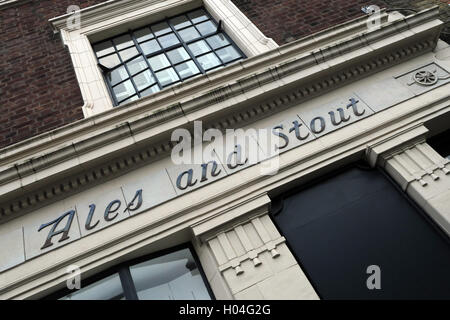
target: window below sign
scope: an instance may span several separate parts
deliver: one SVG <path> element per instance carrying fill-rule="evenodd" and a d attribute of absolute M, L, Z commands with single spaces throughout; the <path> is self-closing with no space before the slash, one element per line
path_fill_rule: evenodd
<path fill-rule="evenodd" d="M 162 255 L 154 256 L 149 259 L 142 259 L 121 265 L 81 283 L 81 288 L 68 294 L 66 292 L 53 295 L 47 299 L 56 298 L 62 300 L 210 300 L 212 296 L 206 283 L 201 268 L 189 246 Z"/>
<path fill-rule="evenodd" d="M 159 91 L 166 87 L 181 82 L 194 76 L 214 70 L 244 58 L 245 56 L 222 29 L 221 22 L 217 23 L 203 7 L 152 24 L 93 44 L 93 48 L 111 93 L 115 105 L 126 103 Z"/>

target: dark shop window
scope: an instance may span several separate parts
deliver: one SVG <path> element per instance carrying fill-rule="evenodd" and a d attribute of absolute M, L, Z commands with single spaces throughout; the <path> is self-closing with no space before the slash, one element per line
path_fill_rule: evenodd
<path fill-rule="evenodd" d="M 213 296 L 206 282 L 203 272 L 191 247 L 182 246 L 171 252 L 161 253 L 129 262 L 113 268 L 103 273 L 83 281 L 79 290 L 72 291 L 64 290 L 45 299 L 76 300 L 211 300 Z"/>
<path fill-rule="evenodd" d="M 222 67 L 245 57 L 241 50 L 237 47 L 221 28 L 221 22 L 217 23 L 203 7 L 181 15 L 175 16 L 139 29 L 133 30 L 109 39 L 93 44 L 94 49 L 99 65 L 102 70 L 114 101 L 115 105 L 130 102 L 159 91 L 164 88 L 192 77 Z"/>
<path fill-rule="evenodd" d="M 324 299 L 450 299 L 450 245 L 449 238 L 439 230 L 431 220 L 395 186 L 384 172 L 359 166 L 354 166 L 301 189 L 293 191 L 281 199 L 274 199 L 273 219 L 320 297 Z M 376 273 L 379 279 L 371 278 L 368 285 L 368 279 Z M 369 266 L 379 266 L 379 272 L 372 267 L 368 270 Z M 373 284 L 380 285 L 378 290 Z"/>
<path fill-rule="evenodd" d="M 450 161 L 450 130 L 448 130 L 444 132 L 429 139 L 428 139 L 427 143 L 443 157 L 449 159 Z"/>

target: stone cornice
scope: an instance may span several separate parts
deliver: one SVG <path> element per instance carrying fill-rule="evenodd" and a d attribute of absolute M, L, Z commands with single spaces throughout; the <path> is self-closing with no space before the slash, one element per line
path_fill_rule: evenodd
<path fill-rule="evenodd" d="M 166 0 L 109 0 L 98 4 L 84 8 L 79 11 L 80 16 L 81 28 L 88 27 L 101 21 L 107 21 L 115 17 L 120 17 L 128 13 L 131 13 L 136 10 L 149 5 L 156 5 L 167 6 L 164 10 L 170 10 L 171 6 L 168 6 Z M 55 32 L 59 32 L 59 30 L 67 30 L 68 28 L 66 24 L 67 19 L 73 14 L 65 14 L 49 20 L 53 27 Z M 199 0 L 175 0 L 173 6 L 178 6 L 184 4 L 194 3 L 200 6 L 202 2 Z"/>
<path fill-rule="evenodd" d="M 319 49 L 310 49 L 326 38 L 326 33 L 320 33 L 226 68 L 192 80 L 131 104 L 117 108 L 3 149 L 0 154 L 0 219 L 9 219 L 49 200 L 77 190 L 81 186 L 98 181 L 165 154 L 171 149 L 170 134 L 173 129 L 182 126 L 187 126 L 194 120 L 208 119 L 209 127 L 224 128 L 262 116 L 286 106 L 293 101 L 300 102 L 389 66 L 401 60 L 432 50 L 436 43 L 442 23 L 436 19 L 438 12 L 436 7 L 402 19 L 385 24 L 379 29 L 348 35 L 350 26 L 363 23 L 361 18 L 341 28 L 341 33 L 347 32 L 347 36 L 327 45 L 323 42 Z M 202 86 L 208 89 L 201 91 Z"/>

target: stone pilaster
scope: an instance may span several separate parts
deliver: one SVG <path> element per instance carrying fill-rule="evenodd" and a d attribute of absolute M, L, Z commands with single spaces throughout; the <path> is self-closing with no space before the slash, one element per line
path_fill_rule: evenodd
<path fill-rule="evenodd" d="M 450 161 L 440 155 L 429 145 L 424 141 L 422 141 L 403 148 L 395 152 L 384 155 L 382 164 L 386 171 L 399 183 L 403 190 L 423 208 L 448 235 L 450 235 Z"/>
<path fill-rule="evenodd" d="M 279 233 L 268 214 L 262 213 L 236 223 L 228 223 L 226 228 L 220 227 L 215 229 L 206 236 L 199 237 L 195 246 L 208 279 L 217 299 L 318 299 L 318 296 L 287 246 L 285 238 Z"/>

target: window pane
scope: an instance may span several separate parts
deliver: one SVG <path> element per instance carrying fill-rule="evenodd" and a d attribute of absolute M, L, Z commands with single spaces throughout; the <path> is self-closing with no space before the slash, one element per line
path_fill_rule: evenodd
<path fill-rule="evenodd" d="M 186 50 L 182 47 L 175 49 L 167 52 L 167 55 L 172 64 L 176 64 L 183 61 L 188 60 L 190 57 Z"/>
<path fill-rule="evenodd" d="M 144 28 L 139 30 L 138 30 L 134 32 L 134 36 L 135 36 L 137 41 L 140 42 L 142 42 L 153 38 L 154 37 L 149 28 Z"/>
<path fill-rule="evenodd" d="M 111 41 L 105 41 L 107 42 L 103 42 L 94 46 L 94 50 L 96 53 L 97 57 L 101 57 L 115 51 Z"/>
<path fill-rule="evenodd" d="M 128 69 L 132 75 L 133 74 L 134 74 L 147 68 L 148 68 L 147 64 L 142 56 L 140 56 L 137 58 L 132 60 L 126 64 Z"/>
<path fill-rule="evenodd" d="M 194 27 L 190 27 L 179 31 L 179 33 L 183 41 L 187 42 L 189 41 L 200 37 L 200 35 Z"/>
<path fill-rule="evenodd" d="M 219 33 L 219 34 L 212 36 L 208 38 L 207 39 L 208 44 L 214 49 L 221 47 L 222 47 L 229 44 L 229 42 L 222 33 Z"/>
<path fill-rule="evenodd" d="M 177 17 L 170 20 L 170 21 L 176 30 L 178 30 L 188 26 L 192 24 L 191 23 L 187 18 L 187 17 L 183 15 L 178 17 Z"/>
<path fill-rule="evenodd" d="M 164 54 L 160 54 L 160 55 L 155 56 L 148 59 L 149 62 L 151 66 L 154 71 L 159 70 L 166 67 L 170 66 L 170 63 Z"/>
<path fill-rule="evenodd" d="M 195 56 L 211 51 L 211 50 L 207 44 L 204 40 L 199 40 L 201 41 L 198 41 L 188 45 L 189 48 Z"/>
<path fill-rule="evenodd" d="M 117 99 L 119 102 L 129 97 L 134 94 L 135 94 L 135 90 L 130 80 L 125 81 L 125 82 L 118 85 L 113 88 L 113 90 Z"/>
<path fill-rule="evenodd" d="M 203 69 L 206 70 L 213 68 L 221 64 L 220 60 L 217 57 L 214 53 L 210 53 L 208 54 L 207 54 L 198 58 L 198 60 Z"/>
<path fill-rule="evenodd" d="M 206 35 L 216 32 L 217 28 L 215 24 L 211 21 L 209 21 L 199 24 L 196 26 L 200 33 L 205 36 Z"/>
<path fill-rule="evenodd" d="M 226 63 L 232 60 L 236 59 L 240 57 L 240 55 L 234 47 L 230 46 L 223 48 L 216 51 L 216 52 L 225 64 Z"/>
<path fill-rule="evenodd" d="M 193 61 L 192 60 L 187 62 L 186 62 L 179 65 L 175 67 L 180 76 L 184 79 L 195 74 L 197 74 L 200 72 L 199 70 Z"/>
<path fill-rule="evenodd" d="M 151 28 L 154 34 L 157 36 L 165 34 L 169 32 L 171 32 L 171 28 L 169 26 L 166 22 L 162 22 L 152 26 Z"/>
<path fill-rule="evenodd" d="M 200 9 L 195 11 L 194 11 L 188 14 L 189 18 L 191 19 L 193 23 L 196 23 L 209 19 L 209 18 L 204 10 Z"/>
<path fill-rule="evenodd" d="M 170 68 L 156 73 L 156 75 L 159 81 L 162 86 L 165 86 L 174 82 L 178 81 L 179 79 L 174 69 L 172 68 Z"/>
<path fill-rule="evenodd" d="M 119 52 L 119 53 L 121 57 L 122 61 L 125 61 L 139 54 L 136 48 L 135 47 L 131 47 L 133 48 L 126 49 Z"/>
<path fill-rule="evenodd" d="M 133 79 L 138 90 L 140 90 L 144 89 L 157 81 L 155 79 L 149 70 L 147 70 L 134 77 L 133 78 Z"/>
<path fill-rule="evenodd" d="M 112 68 L 120 64 L 120 62 L 119 58 L 117 54 L 113 54 L 100 59 L 99 58 L 99 63 L 108 68 Z"/>
<path fill-rule="evenodd" d="M 139 299 L 144 300 L 211 300 L 200 273 L 189 249 L 183 249 L 130 267 L 130 271 L 136 288 Z"/>
<path fill-rule="evenodd" d="M 156 40 L 150 40 L 150 41 L 142 43 L 140 45 L 142 49 L 143 53 L 147 55 L 155 52 L 160 50 L 161 48 L 159 45 Z"/>
<path fill-rule="evenodd" d="M 122 66 L 120 67 L 115 69 L 108 74 L 107 77 L 111 84 L 112 85 L 114 85 L 128 78 L 128 74 L 124 66 Z"/>
<path fill-rule="evenodd" d="M 120 50 L 131 46 L 135 44 L 134 43 L 130 35 L 127 34 L 116 38 L 113 40 L 117 50 Z"/>
<path fill-rule="evenodd" d="M 119 275 L 116 273 L 106 278 L 101 280 L 81 289 L 74 292 L 60 299 L 61 300 L 125 300 L 122 287 Z"/>
<path fill-rule="evenodd" d="M 159 42 L 163 48 L 167 48 L 174 45 L 179 43 L 179 41 L 175 34 L 172 33 L 158 38 L 158 39 Z"/>
<path fill-rule="evenodd" d="M 161 90 L 159 89 L 158 85 L 155 85 L 149 88 L 144 90 L 140 93 L 142 97 L 144 97 L 157 92 Z"/>

